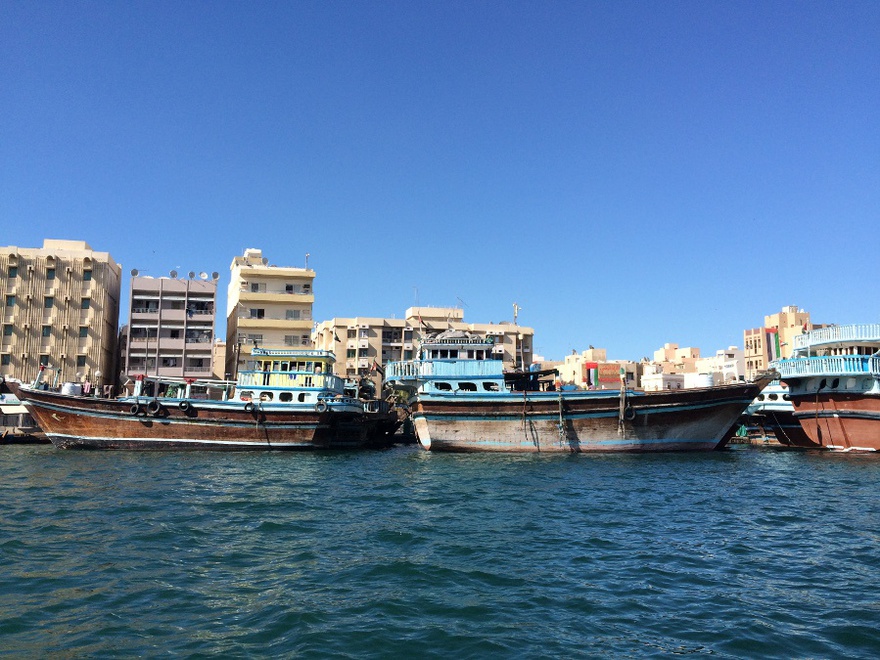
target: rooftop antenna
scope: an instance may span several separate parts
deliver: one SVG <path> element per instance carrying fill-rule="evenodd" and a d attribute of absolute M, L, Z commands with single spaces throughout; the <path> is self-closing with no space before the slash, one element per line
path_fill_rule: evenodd
<path fill-rule="evenodd" d="M 308 269 L 308 265 L 309 261 L 310 253 L 307 252 L 305 255 L 305 269 Z"/>

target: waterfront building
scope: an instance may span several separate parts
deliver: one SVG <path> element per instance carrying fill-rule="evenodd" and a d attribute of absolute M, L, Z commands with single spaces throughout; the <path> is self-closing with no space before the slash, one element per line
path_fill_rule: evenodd
<path fill-rule="evenodd" d="M 129 324 L 122 333 L 121 368 L 126 377 L 142 375 L 188 378 L 211 378 L 213 373 L 213 349 L 218 273 L 196 275 L 192 271 L 187 278 L 178 279 L 176 271 L 171 271 L 171 277 L 138 276 L 136 269 L 131 277 Z"/>
<path fill-rule="evenodd" d="M 32 381 L 42 366 L 53 371 L 46 381 L 87 383 L 89 389 L 97 387 L 102 393 L 116 381 L 116 340 L 118 327 L 121 268 L 107 252 L 94 251 L 85 241 L 45 239 L 42 248 L 0 247 L 0 293 L 3 297 L 2 333 L 0 337 L 0 376 Z"/>
<path fill-rule="evenodd" d="M 311 348 L 312 314 L 314 300 L 313 287 L 315 272 L 307 267 L 303 268 L 271 265 L 260 249 L 247 248 L 243 255 L 235 257 L 230 265 L 231 275 L 227 298 L 226 375 L 233 376 L 254 347 L 269 349 Z"/>
<path fill-rule="evenodd" d="M 606 349 L 591 347 L 587 350 L 583 351 L 579 354 L 575 351 L 565 357 L 564 361 L 556 367 L 558 373 L 557 380 L 559 385 L 573 385 L 579 388 L 588 389 L 620 389 L 620 369 L 624 369 L 624 378 L 628 388 L 638 386 L 641 367 L 639 363 L 628 361 L 608 361 Z"/>
<path fill-rule="evenodd" d="M 702 358 L 700 348 L 690 347 L 680 348 L 676 343 L 667 343 L 661 348 L 654 352 L 654 362 L 645 365 L 641 381 L 642 388 L 646 391 L 657 391 L 667 389 L 683 389 L 723 384 L 738 381 L 744 372 L 744 362 L 743 351 L 734 346 L 717 350 L 714 356 Z"/>
<path fill-rule="evenodd" d="M 335 373 L 349 379 L 377 372 L 388 362 L 414 359 L 421 339 L 448 329 L 464 330 L 480 337 L 491 338 L 494 344 L 492 351 L 494 358 L 502 360 L 507 368 L 528 368 L 532 362 L 534 329 L 511 323 L 465 323 L 463 309 L 451 307 L 412 307 L 407 309 L 403 319 L 370 317 L 336 318 L 317 323 L 313 336 L 315 348 L 334 352 L 337 357 Z"/>
<path fill-rule="evenodd" d="M 795 306 L 786 306 L 778 313 L 765 316 L 763 327 L 744 330 L 744 348 L 745 374 L 747 378 L 752 379 L 759 372 L 767 369 L 772 360 L 791 357 L 794 346 L 794 338 L 818 326 L 812 324 L 809 313 Z"/>

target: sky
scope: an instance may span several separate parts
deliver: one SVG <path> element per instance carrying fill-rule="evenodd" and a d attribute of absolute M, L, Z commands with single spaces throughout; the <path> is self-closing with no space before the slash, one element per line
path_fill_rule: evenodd
<path fill-rule="evenodd" d="M 765 316 L 797 304 L 817 323 L 880 323 L 876 257 L 880 200 L 880 2 L 438 1 L 136 2 L 0 0 L 0 245 L 40 247 L 44 238 L 83 240 L 122 264 L 126 292 L 131 268 L 158 278 L 171 270 L 220 272 L 219 307 L 224 310 L 230 262 L 246 248 L 258 248 L 275 265 L 315 268 L 314 320 L 356 316 L 401 318 L 410 306 L 461 306 L 468 323 L 511 321 L 517 303 L 519 324 L 534 328 L 534 351 L 550 360 L 593 346 L 607 348 L 609 359 L 641 359 L 669 342 L 700 348 L 704 356 L 743 342 L 743 330 L 763 325 Z"/>

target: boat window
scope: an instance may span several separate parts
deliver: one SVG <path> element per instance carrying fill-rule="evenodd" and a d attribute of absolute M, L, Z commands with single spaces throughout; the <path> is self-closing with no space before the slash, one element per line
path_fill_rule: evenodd
<path fill-rule="evenodd" d="M 291 402 L 292 400 L 292 393 L 288 392 L 283 392 L 279 394 L 279 401 L 285 403 Z"/>
<path fill-rule="evenodd" d="M 497 383 L 493 382 L 484 382 L 483 385 L 483 389 L 487 391 L 492 391 L 494 392 L 499 390 L 498 385 Z"/>
<path fill-rule="evenodd" d="M 269 392 L 262 392 L 260 396 L 260 400 L 263 401 L 272 401 L 273 397 L 273 393 Z"/>
<path fill-rule="evenodd" d="M 253 392 L 251 391 L 241 391 L 239 397 L 242 401 L 248 401 L 252 400 L 253 396 Z"/>
<path fill-rule="evenodd" d="M 768 395 L 768 398 L 773 401 L 779 400 L 778 399 L 778 395 L 774 393 L 772 393 Z"/>
<path fill-rule="evenodd" d="M 831 384 L 831 388 L 835 389 L 839 387 L 839 378 L 835 378 L 832 382 Z"/>
<path fill-rule="evenodd" d="M 450 350 L 449 353 L 449 357 L 454 359 L 458 358 L 458 350 Z"/>
<path fill-rule="evenodd" d="M 473 392 L 477 391 L 476 384 L 471 382 L 463 382 L 459 384 L 459 390 L 464 391 Z"/>
<path fill-rule="evenodd" d="M 765 397 L 763 394 L 759 394 L 757 398 L 759 402 L 760 401 L 764 401 Z"/>
<path fill-rule="evenodd" d="M 783 400 L 788 401 L 790 400 L 790 396 L 788 393 L 784 393 L 786 394 L 783 394 Z"/>
<path fill-rule="evenodd" d="M 298 401 L 301 402 L 305 402 L 306 398 L 306 394 L 304 393 L 300 393 L 298 396 Z"/>
<path fill-rule="evenodd" d="M 435 389 L 445 391 L 451 391 L 451 388 L 452 389 L 450 384 L 446 382 L 436 382 L 435 385 Z"/>
<path fill-rule="evenodd" d="M 854 378 L 848 378 L 845 385 L 846 389 L 854 389 L 856 386 L 856 379 Z"/>

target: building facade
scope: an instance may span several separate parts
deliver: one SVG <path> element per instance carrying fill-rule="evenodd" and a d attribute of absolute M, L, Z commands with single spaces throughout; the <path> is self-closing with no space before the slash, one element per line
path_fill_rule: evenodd
<path fill-rule="evenodd" d="M 232 378 L 254 346 L 271 349 L 296 348 L 309 348 L 312 344 L 312 314 L 314 299 L 313 284 L 316 272 L 307 268 L 271 266 L 260 249 L 248 248 L 241 257 L 235 257 L 230 265 L 231 275 L 227 299 L 226 372 Z"/>
<path fill-rule="evenodd" d="M 315 348 L 334 352 L 337 358 L 335 369 L 337 375 L 350 379 L 368 374 L 389 362 L 416 359 L 419 341 L 423 338 L 448 329 L 463 330 L 482 337 L 490 338 L 494 341 L 493 357 L 501 360 L 510 368 L 528 368 L 532 361 L 534 329 L 509 323 L 493 324 L 464 323 L 463 310 L 459 308 L 410 307 L 402 320 L 372 317 L 336 318 L 318 323 L 313 336 Z"/>
<path fill-rule="evenodd" d="M 567 386 L 574 386 L 580 389 L 619 389 L 621 381 L 621 369 L 627 387 L 637 387 L 640 379 L 641 369 L 640 363 L 619 360 L 613 361 L 608 361 L 606 349 L 592 347 L 580 353 L 574 351 L 565 357 L 564 361 L 556 367 L 558 374 L 558 385 Z"/>
<path fill-rule="evenodd" d="M 744 353 L 746 377 L 751 380 L 760 372 L 767 369 L 770 363 L 775 359 L 791 357 L 794 346 L 794 337 L 817 327 L 812 324 L 809 313 L 795 306 L 782 307 L 781 313 L 765 316 L 763 327 L 744 330 Z"/>
<path fill-rule="evenodd" d="M 2 334 L 0 338 L 0 375 L 30 381 L 35 378 L 41 366 L 49 370 L 46 380 L 58 382 L 83 382 L 102 391 L 116 382 L 116 342 L 118 327 L 121 268 L 107 252 L 95 252 L 86 242 L 45 239 L 42 248 L 24 248 L 13 246 L 0 248 L 0 291 L 3 297 Z"/>
<path fill-rule="evenodd" d="M 122 334 L 121 369 L 126 376 L 147 375 L 188 378 L 213 378 L 213 349 L 218 273 L 213 273 L 210 280 L 205 272 L 198 278 L 191 272 L 189 278 L 177 279 L 177 273 L 172 270 L 172 277 L 156 278 L 136 275 L 134 270 L 131 285 L 129 324 Z"/>

